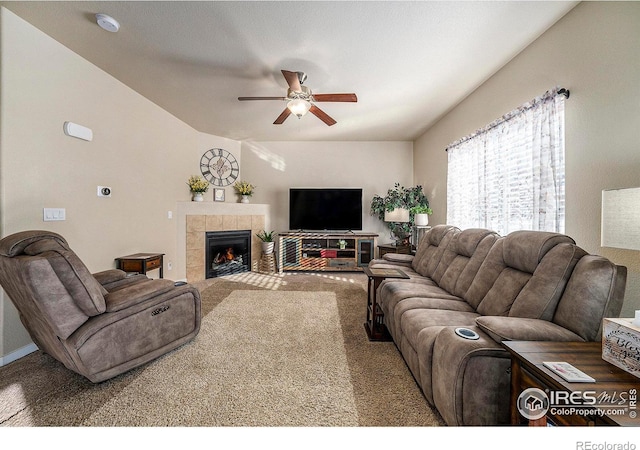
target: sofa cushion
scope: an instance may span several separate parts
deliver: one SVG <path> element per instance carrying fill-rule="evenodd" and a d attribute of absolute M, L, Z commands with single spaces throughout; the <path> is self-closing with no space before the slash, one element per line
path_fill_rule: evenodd
<path fill-rule="evenodd" d="M 593 255 L 586 255 L 577 262 L 565 289 L 552 321 L 556 324 L 574 332 L 583 339 L 589 341 L 595 341 L 601 339 L 602 327 L 602 317 L 618 317 L 624 298 L 627 271 L 625 267 L 616 265 L 604 257 Z"/>
<path fill-rule="evenodd" d="M 538 319 L 551 321 L 563 291 L 576 264 L 587 252 L 573 244 L 563 243 L 557 245 L 547 253 L 539 264 L 529 280 L 515 299 L 509 311 L 509 316 Z"/>
<path fill-rule="evenodd" d="M 463 297 L 466 293 L 488 253 L 495 242 L 500 237 L 494 232 L 483 229 L 471 229 L 462 231 L 452 238 L 451 242 L 444 254 L 433 278 L 439 285 L 452 294 Z"/>
<path fill-rule="evenodd" d="M 436 326 L 471 326 L 476 325 L 476 318 L 480 316 L 474 312 L 455 311 L 428 309 L 411 309 L 403 313 L 400 320 L 400 324 L 401 332 L 416 351 L 419 342 L 418 335 L 423 329 Z"/>
<path fill-rule="evenodd" d="M 405 312 L 413 309 L 453 311 L 474 313 L 475 311 L 463 299 L 452 296 L 446 296 L 442 295 L 440 296 L 426 297 L 426 296 L 406 298 L 398 302 L 393 309 L 391 314 L 384 316 L 385 324 L 393 337 L 401 338 L 402 332 L 400 323 L 402 317 Z"/>
<path fill-rule="evenodd" d="M 454 235 L 461 231 L 458 228 L 446 225 L 437 225 L 427 232 L 420 243 L 420 247 L 412 262 L 412 268 L 418 273 L 423 276 L 431 277 L 435 271 L 446 249 Z"/>
<path fill-rule="evenodd" d="M 520 297 L 519 308 L 513 315 L 525 316 L 550 320 L 560 295 L 579 254 L 575 249 L 572 239 L 567 236 L 555 233 L 524 231 L 516 231 L 497 241 L 482 264 L 465 298 L 482 315 L 508 315 L 516 299 Z M 565 243 L 564 247 L 558 246 Z"/>
<path fill-rule="evenodd" d="M 377 300 L 382 309 L 385 314 L 391 313 L 395 304 L 402 299 L 417 296 L 430 296 L 435 291 L 437 296 L 445 295 L 449 295 L 447 292 L 440 288 L 431 280 L 425 277 L 417 277 L 407 280 L 390 279 L 384 280 L 381 284 L 377 293 Z"/>
<path fill-rule="evenodd" d="M 568 243 L 575 244 L 574 240 L 565 235 L 549 232 L 520 230 L 512 232 L 505 237 L 504 250 L 503 257 L 506 265 L 523 272 L 533 273 L 546 253 L 560 243 Z"/>

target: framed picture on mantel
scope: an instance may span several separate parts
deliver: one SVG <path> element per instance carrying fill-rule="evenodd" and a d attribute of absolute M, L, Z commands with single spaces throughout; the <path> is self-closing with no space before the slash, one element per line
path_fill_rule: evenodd
<path fill-rule="evenodd" d="M 214 188 L 214 201 L 219 202 L 224 202 L 225 200 L 225 189 L 219 188 Z"/>

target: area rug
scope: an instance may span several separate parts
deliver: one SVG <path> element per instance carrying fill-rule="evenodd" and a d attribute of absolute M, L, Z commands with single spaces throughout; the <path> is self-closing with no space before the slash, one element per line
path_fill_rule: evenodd
<path fill-rule="evenodd" d="M 146 370 L 116 396 L 100 407 L 84 424 L 89 425 L 112 424 L 165 425 L 232 426 L 238 424 L 245 426 L 356 426 L 357 415 L 340 328 L 335 294 L 323 292 L 267 292 L 239 290 L 233 292 L 203 319 L 201 331 L 194 342 L 172 357 L 163 359 Z"/>
<path fill-rule="evenodd" d="M 340 427 L 363 426 L 426 426 L 443 424 L 427 404 L 393 343 L 368 341 L 363 327 L 366 299 L 363 277 L 326 277 L 247 274 L 216 279 L 201 285 L 203 317 L 201 331 L 193 341 L 144 366 L 102 383 L 94 384 L 68 370 L 40 351 L 0 368 L 0 424 L 7 426 L 302 426 Z"/>

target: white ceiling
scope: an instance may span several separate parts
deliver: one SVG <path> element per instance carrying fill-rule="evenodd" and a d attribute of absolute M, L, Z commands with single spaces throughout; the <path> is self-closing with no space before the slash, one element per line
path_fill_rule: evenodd
<path fill-rule="evenodd" d="M 199 131 L 238 140 L 272 141 L 285 140 L 357 140 L 370 141 L 413 140 L 572 9 L 579 2 L 551 1 L 379 1 L 308 1 L 286 2 L 258 1 L 212 1 L 36 2 L 26 1 L 1 4 Z M 287 104 L 281 101 L 239 102 L 238 96 L 285 96 L 287 86 L 280 69 L 307 72 L 306 85 L 316 93 L 356 92 L 358 103 L 321 103 L 317 105 L 338 122 L 330 128 L 310 113 L 301 119 L 291 116 L 281 126 L 272 124 Z M 122 29 L 116 34 L 104 31 L 95 24 L 95 13 L 107 13 L 119 21 Z"/>

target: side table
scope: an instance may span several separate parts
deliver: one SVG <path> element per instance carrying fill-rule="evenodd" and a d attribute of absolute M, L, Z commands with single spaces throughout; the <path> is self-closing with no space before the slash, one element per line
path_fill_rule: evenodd
<path fill-rule="evenodd" d="M 163 259 L 164 253 L 137 253 L 121 257 L 115 259 L 117 266 L 117 268 L 126 272 L 135 272 L 145 274 L 150 270 L 159 269 L 159 278 L 163 278 Z"/>
<path fill-rule="evenodd" d="M 364 326 L 370 341 L 390 341 L 392 339 L 384 323 L 384 315 L 376 299 L 377 290 L 383 280 L 387 278 L 395 278 L 406 279 L 411 278 L 402 271 L 398 269 L 388 269 L 363 267 L 363 272 L 367 275 L 368 279 L 367 312 L 367 318 Z"/>
<path fill-rule="evenodd" d="M 640 380 L 634 376 L 603 360 L 601 342 L 544 342 L 504 341 L 502 344 L 511 355 L 511 389 L 510 412 L 512 425 L 527 424 L 531 426 L 563 425 L 568 426 L 600 426 L 604 425 L 635 426 L 640 425 L 640 418 L 637 417 L 640 407 L 637 403 Z M 542 363 L 546 361 L 553 362 L 562 361 L 566 362 L 595 379 L 595 382 L 572 383 L 555 374 Z M 528 404 L 542 400 L 535 416 L 527 419 L 520 412 L 518 401 L 521 395 L 530 389 L 532 394 L 528 400 L 523 394 L 522 401 Z M 546 412 L 544 405 L 546 399 Z"/>

